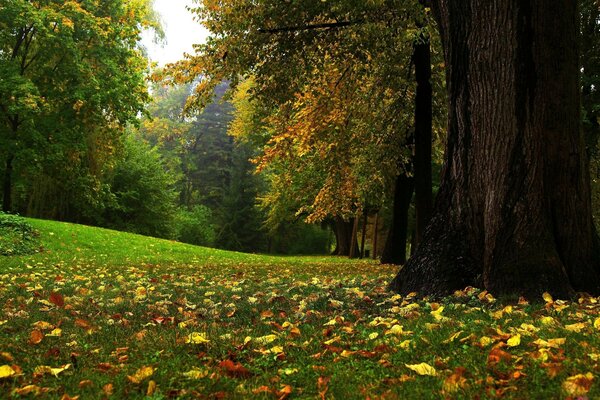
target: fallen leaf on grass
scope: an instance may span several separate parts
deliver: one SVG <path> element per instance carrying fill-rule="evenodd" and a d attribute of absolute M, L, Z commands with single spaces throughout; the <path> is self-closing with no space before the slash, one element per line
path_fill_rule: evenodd
<path fill-rule="evenodd" d="M 206 370 L 194 367 L 190 371 L 182 373 L 184 374 L 182 375 L 190 379 L 200 379 L 205 377 L 209 374 L 208 370 Z"/>
<path fill-rule="evenodd" d="M 64 300 L 63 296 L 59 293 L 55 292 L 52 292 L 49 297 L 49 302 L 59 307 L 64 307 Z"/>
<path fill-rule="evenodd" d="M 12 377 L 12 376 L 16 375 L 16 372 L 11 366 L 7 365 L 3 365 L 1 366 L 0 367 L 0 379 Z"/>
<path fill-rule="evenodd" d="M 281 389 L 281 390 L 275 392 L 275 393 L 279 400 L 283 400 L 287 398 L 293 391 L 292 387 L 289 385 L 284 385 Z"/>
<path fill-rule="evenodd" d="M 206 334 L 198 332 L 192 332 L 191 334 L 187 336 L 185 343 L 198 344 L 209 343 L 210 341 L 206 338 Z"/>
<path fill-rule="evenodd" d="M 38 344 L 43 340 L 44 336 L 42 332 L 38 329 L 34 329 L 30 334 L 30 337 L 28 343 L 32 345 L 34 345 Z"/>
<path fill-rule="evenodd" d="M 423 362 L 424 363 L 416 364 L 405 364 L 405 366 L 420 375 L 436 376 L 437 372 L 434 367 L 433 367 L 428 364 Z"/>
<path fill-rule="evenodd" d="M 13 395 L 26 396 L 33 394 L 35 396 L 39 395 L 48 391 L 49 390 L 48 388 L 44 388 L 34 385 L 26 385 L 21 388 L 17 388 L 12 391 Z"/>
<path fill-rule="evenodd" d="M 584 396 L 590 389 L 594 379 L 594 377 L 592 373 L 589 372 L 584 375 L 580 374 L 567 378 L 563 383 L 562 387 L 569 395 L 574 396 Z"/>
<path fill-rule="evenodd" d="M 39 366 L 35 368 L 34 372 L 34 376 L 44 376 L 42 375 L 50 374 L 56 377 L 61 373 L 71 368 L 73 364 L 67 364 L 57 368 L 53 368 L 48 366 Z"/>
<path fill-rule="evenodd" d="M 447 394 L 451 394 L 456 392 L 461 389 L 462 389 L 468 386 L 467 381 L 464 375 L 466 373 L 466 369 L 463 367 L 459 367 L 454 370 L 454 372 L 444 380 L 442 389 L 443 393 Z"/>
<path fill-rule="evenodd" d="M 224 360 L 219 363 L 219 368 L 227 375 L 231 377 L 238 378 L 247 378 L 253 375 L 252 373 L 240 363 L 236 363 L 230 360 Z"/>
<path fill-rule="evenodd" d="M 519 334 L 514 334 L 509 340 L 508 338 L 507 345 L 510 347 L 515 347 L 520 345 L 521 341 L 521 335 Z"/>
<path fill-rule="evenodd" d="M 152 366 L 144 366 L 137 370 L 134 375 L 130 376 L 127 376 L 128 380 L 131 382 L 135 384 L 139 384 L 140 383 L 151 376 L 152 376 L 155 370 Z"/>

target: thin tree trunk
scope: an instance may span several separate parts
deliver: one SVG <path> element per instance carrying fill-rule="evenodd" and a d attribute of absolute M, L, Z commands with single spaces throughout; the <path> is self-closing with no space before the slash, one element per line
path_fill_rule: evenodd
<path fill-rule="evenodd" d="M 349 258 L 354 258 L 357 256 L 358 250 L 357 234 L 359 221 L 358 217 L 354 217 L 353 220 L 353 225 L 351 237 L 351 244 L 350 249 Z"/>
<path fill-rule="evenodd" d="M 381 263 L 401 265 L 406 262 L 406 248 L 408 217 L 408 213 L 414 189 L 414 178 L 409 176 L 405 173 L 397 176 L 394 194 L 392 222 L 381 259 Z"/>
<path fill-rule="evenodd" d="M 5 165 L 4 175 L 3 190 L 3 205 L 2 210 L 5 212 L 12 212 L 12 185 L 13 165 L 14 157 L 12 154 L 7 157 Z"/>
<path fill-rule="evenodd" d="M 433 218 L 415 255 L 399 273 L 389 287 L 403 293 L 418 291 L 424 294 L 444 295 L 468 285 L 479 285 L 495 294 L 518 294 L 537 299 L 544 290 L 560 297 L 570 296 L 574 290 L 600 294 L 600 254 L 597 235 L 592 222 L 589 169 L 579 118 L 578 12 L 577 2 L 569 0 L 438 0 L 433 3 L 441 30 L 446 61 L 450 111 L 444 171 Z"/>
<path fill-rule="evenodd" d="M 415 109 L 415 136 L 414 159 L 415 194 L 416 224 L 416 236 L 414 244 L 418 246 L 431 217 L 433 206 L 432 181 L 432 101 L 431 70 L 430 39 L 423 33 L 414 45 L 413 54 L 413 61 L 415 68 L 416 86 Z"/>
<path fill-rule="evenodd" d="M 366 232 L 368 220 L 368 214 L 366 210 L 365 210 L 363 214 L 362 235 L 361 240 L 360 257 L 361 259 L 365 257 L 365 252 Z"/>
<path fill-rule="evenodd" d="M 379 217 L 379 213 L 376 213 L 372 237 L 372 257 L 375 261 L 376 260 L 378 255 L 378 243 Z"/>

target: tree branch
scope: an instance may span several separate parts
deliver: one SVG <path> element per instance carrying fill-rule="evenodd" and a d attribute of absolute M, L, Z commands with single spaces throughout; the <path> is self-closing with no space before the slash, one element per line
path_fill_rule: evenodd
<path fill-rule="evenodd" d="M 311 30 L 328 29 L 334 29 L 356 25 L 365 23 L 365 20 L 357 20 L 355 21 L 343 21 L 328 23 L 310 24 L 306 25 L 292 26 L 282 27 L 269 29 L 261 28 L 258 29 L 258 32 L 262 33 L 277 34 L 275 33 L 294 32 Z"/>

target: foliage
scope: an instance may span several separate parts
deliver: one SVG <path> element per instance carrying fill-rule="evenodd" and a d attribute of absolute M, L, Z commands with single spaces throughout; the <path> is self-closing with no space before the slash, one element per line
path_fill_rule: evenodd
<path fill-rule="evenodd" d="M 211 210 L 207 207 L 202 205 L 196 205 L 191 210 L 183 209 L 178 210 L 175 218 L 176 236 L 177 240 L 186 243 L 203 246 L 213 246 L 215 241 L 215 228 L 213 224 L 213 218 Z"/>
<path fill-rule="evenodd" d="M 138 141 L 133 136 L 129 135 L 124 138 L 123 145 L 123 153 L 116 163 L 110 182 L 111 192 L 115 200 L 105 209 L 103 225 L 113 228 L 153 236 L 170 238 L 174 235 L 175 199 L 176 194 L 173 190 L 173 179 L 164 166 L 158 153 L 147 145 Z"/>
<path fill-rule="evenodd" d="M 396 268 L 335 258 L 257 256 L 213 250 L 83 226 L 32 220 L 49 252 L 23 257 L 13 257 L 0 260 L 0 300 L 4 305 L 0 311 L 0 391 L 15 396 L 54 398 L 57 393 L 85 398 L 205 397 L 264 398 L 476 398 L 594 398 L 600 395 L 594 372 L 600 355 L 598 299 L 583 296 L 577 301 L 564 301 L 545 295 L 534 305 L 519 299 L 494 299 L 490 294 L 469 287 L 437 302 L 412 296 L 391 295 L 384 287 Z M 128 257 L 144 253 L 144 262 L 126 262 Z"/>
<path fill-rule="evenodd" d="M 267 214 L 267 225 L 272 232 L 292 216 L 301 216 L 311 223 L 334 217 L 352 218 L 366 208 L 379 209 L 389 198 L 395 177 L 412 152 L 411 143 L 414 95 L 411 56 L 415 41 L 430 34 L 424 22 L 430 18 L 417 1 L 331 2 L 311 1 L 303 3 L 301 13 L 295 6 L 274 1 L 249 4 L 240 0 L 220 4 L 207 1 L 195 10 L 201 23 L 213 33 L 206 44 L 197 47 L 197 54 L 178 63 L 167 71 L 173 81 L 180 83 L 200 79 L 195 94 L 188 101 L 188 110 L 194 111 L 206 104 L 211 90 L 221 79 L 230 79 L 234 89 L 233 102 L 237 112 L 229 132 L 238 139 L 247 141 L 259 150 L 256 162 L 269 183 L 268 192 L 260 199 Z M 441 54 L 436 53 L 434 71 L 439 128 L 444 124 L 444 101 L 440 101 L 443 86 Z"/>
<path fill-rule="evenodd" d="M 86 216 L 80 213 L 82 204 L 102 202 L 104 176 L 112 167 L 116 146 L 127 122 L 135 122 L 148 99 L 145 78 L 147 61 L 138 47 L 141 29 L 157 25 L 148 0 L 72 1 L 51 0 L 40 2 L 17 0 L 3 3 L 0 13 L 0 159 L 9 184 L 5 189 L 5 208 L 18 209 L 26 213 L 68 219 L 84 220 Z M 11 195 L 12 187 L 19 187 L 18 193 Z M 17 202 L 10 208 L 11 197 Z"/>
<path fill-rule="evenodd" d="M 18 216 L 0 212 L 0 256 L 16 256 L 36 253 L 40 248 L 39 233 L 23 218 Z"/>

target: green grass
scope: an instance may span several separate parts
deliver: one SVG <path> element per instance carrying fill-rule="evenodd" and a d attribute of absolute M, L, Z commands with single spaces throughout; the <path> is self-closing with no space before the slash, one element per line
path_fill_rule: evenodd
<path fill-rule="evenodd" d="M 0 379 L 0 397 L 36 397 L 54 399 L 65 394 L 87 398 L 153 398 L 335 398 L 340 399 L 369 398 L 565 398 L 570 395 L 600 396 L 597 382 L 585 375 L 566 381 L 579 374 L 598 375 L 600 352 L 598 299 L 586 298 L 575 303 L 550 301 L 536 306 L 525 302 L 505 304 L 473 289 L 436 303 L 422 299 L 397 297 L 384 290 L 397 268 L 330 257 L 278 257 L 225 252 L 107 230 L 40 220 L 29 220 L 40 232 L 45 252 L 31 256 L 0 258 L 0 371 L 13 371 L 15 375 Z M 437 371 L 435 376 L 420 375 L 407 366 L 426 363 Z M 59 367 L 71 365 L 55 376 L 39 366 Z M 190 337 L 207 339 L 190 343 Z"/>

